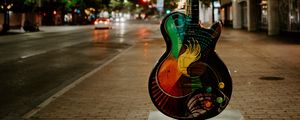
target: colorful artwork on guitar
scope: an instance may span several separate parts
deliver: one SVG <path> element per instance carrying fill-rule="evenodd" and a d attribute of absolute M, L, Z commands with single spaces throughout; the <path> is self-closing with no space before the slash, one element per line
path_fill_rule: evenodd
<path fill-rule="evenodd" d="M 213 117 L 223 111 L 229 102 L 232 90 L 231 78 L 227 68 L 220 58 L 217 55 L 214 50 L 217 41 L 221 32 L 221 23 L 216 23 L 209 29 L 201 28 L 197 20 L 182 13 L 176 12 L 170 14 L 163 19 L 161 26 L 161 31 L 167 45 L 166 51 L 159 60 L 152 72 L 149 79 L 149 89 L 150 97 L 157 109 L 168 116 L 178 119 L 205 119 Z"/>

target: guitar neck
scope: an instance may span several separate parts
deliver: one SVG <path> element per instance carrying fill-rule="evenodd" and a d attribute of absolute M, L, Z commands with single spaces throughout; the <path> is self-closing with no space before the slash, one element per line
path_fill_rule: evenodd
<path fill-rule="evenodd" d="M 199 20 L 199 0 L 187 0 L 187 8 L 186 6 L 187 15 L 191 17 L 192 19 L 192 23 L 194 24 L 198 24 Z"/>

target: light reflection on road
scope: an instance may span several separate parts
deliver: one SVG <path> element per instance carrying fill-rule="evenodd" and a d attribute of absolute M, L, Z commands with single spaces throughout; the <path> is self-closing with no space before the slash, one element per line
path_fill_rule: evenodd
<path fill-rule="evenodd" d="M 144 57 L 148 57 L 149 55 L 149 43 L 147 42 L 145 42 L 143 46 L 143 53 Z"/>
<path fill-rule="evenodd" d="M 106 30 L 102 29 L 104 30 L 94 30 L 93 33 L 93 37 L 92 42 L 95 43 L 104 42 L 109 40 L 110 36 L 110 34 L 109 29 L 104 29 Z"/>
<path fill-rule="evenodd" d="M 119 37 L 124 37 L 125 31 L 125 26 L 126 28 L 125 24 L 126 25 L 123 21 L 122 23 L 116 23 L 116 26 L 113 28 L 117 29 L 116 33 L 117 31 L 117 35 L 119 35 Z"/>
<path fill-rule="evenodd" d="M 93 34 L 92 41 L 94 43 L 104 42 L 108 42 L 108 40 L 114 38 L 112 37 L 116 37 L 118 42 L 121 43 L 125 42 L 124 41 L 124 39 L 126 32 L 130 31 L 125 27 L 127 27 L 126 23 L 114 23 L 113 27 L 111 28 L 113 29 L 98 29 L 93 30 Z"/>
<path fill-rule="evenodd" d="M 117 31 L 116 31 L 119 38 L 119 42 L 122 43 L 124 42 L 125 29 L 127 29 L 124 27 L 128 27 L 124 25 L 127 25 L 123 22 L 121 23 L 116 23 L 115 29 L 117 29 Z"/>
<path fill-rule="evenodd" d="M 150 32 L 149 28 L 144 27 L 140 27 L 139 29 L 138 27 L 138 31 L 137 35 L 140 40 L 142 40 L 148 37 L 149 37 Z"/>

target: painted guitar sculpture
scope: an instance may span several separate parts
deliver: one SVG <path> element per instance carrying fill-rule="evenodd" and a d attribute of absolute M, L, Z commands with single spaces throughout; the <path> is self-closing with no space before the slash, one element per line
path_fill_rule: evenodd
<path fill-rule="evenodd" d="M 215 51 L 214 51 L 216 44 L 221 32 L 221 24 L 217 23 L 213 24 L 210 29 L 203 28 L 198 24 L 199 18 L 198 12 L 199 14 L 198 0 L 193 0 L 188 3 L 192 4 L 189 17 L 183 13 L 175 12 L 168 15 L 163 19 L 161 26 L 161 31 L 167 45 L 166 51 L 159 60 L 150 75 L 148 87 L 151 99 L 154 104 L 157 108 L 159 110 L 166 115 L 178 119 L 201 119 L 199 120 L 210 118 L 215 116 L 222 112 L 228 104 L 232 93 L 232 83 L 230 75 L 226 66 L 217 55 Z"/>

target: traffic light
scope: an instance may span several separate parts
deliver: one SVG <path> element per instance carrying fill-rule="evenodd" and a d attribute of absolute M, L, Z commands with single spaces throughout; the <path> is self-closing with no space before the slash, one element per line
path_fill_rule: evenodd
<path fill-rule="evenodd" d="M 171 12 L 171 10 L 166 10 L 166 14 L 170 14 Z"/>
<path fill-rule="evenodd" d="M 149 3 L 151 1 L 149 0 L 142 0 L 144 4 L 145 3 Z"/>

